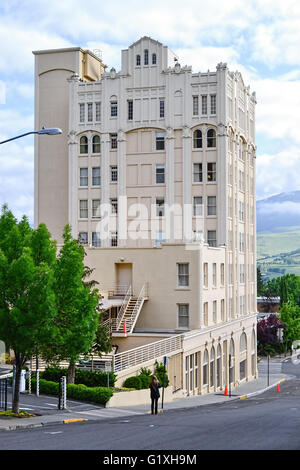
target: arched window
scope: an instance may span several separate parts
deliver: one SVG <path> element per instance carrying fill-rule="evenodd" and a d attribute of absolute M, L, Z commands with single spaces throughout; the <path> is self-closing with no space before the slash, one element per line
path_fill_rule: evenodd
<path fill-rule="evenodd" d="M 215 352 L 214 347 L 212 347 L 210 355 L 210 387 L 213 387 L 214 385 L 215 366 Z"/>
<path fill-rule="evenodd" d="M 144 52 L 144 65 L 148 65 L 149 61 L 149 56 L 148 49 L 145 49 Z"/>
<path fill-rule="evenodd" d="M 240 380 L 242 380 L 246 378 L 247 362 L 247 338 L 245 333 L 242 333 L 241 337 L 240 338 Z"/>
<path fill-rule="evenodd" d="M 82 136 L 80 139 L 80 154 L 87 154 L 88 152 L 88 138 L 86 136 Z"/>
<path fill-rule="evenodd" d="M 196 148 L 202 148 L 202 134 L 201 130 L 198 129 L 194 131 L 193 136 L 193 147 Z"/>
<path fill-rule="evenodd" d="M 209 129 L 207 132 L 207 146 L 208 148 L 212 148 L 216 147 L 216 133 L 214 129 Z"/>
<path fill-rule="evenodd" d="M 242 353 L 246 351 L 247 349 L 247 338 L 245 333 L 244 332 L 241 336 L 240 341 L 240 353 Z"/>
<path fill-rule="evenodd" d="M 141 64 L 141 58 L 139 54 L 137 55 L 136 56 L 136 66 L 140 66 Z"/>
<path fill-rule="evenodd" d="M 218 345 L 217 352 L 217 387 L 220 387 L 221 383 L 221 349 L 220 345 Z"/>
<path fill-rule="evenodd" d="M 256 374 L 256 337 L 254 329 L 252 333 L 251 346 L 251 370 L 252 376 L 255 376 Z"/>
<path fill-rule="evenodd" d="M 206 348 L 203 355 L 203 385 L 207 385 L 208 383 L 208 352 Z"/>
<path fill-rule="evenodd" d="M 156 55 L 154 52 L 152 55 L 152 65 L 156 65 L 156 59 L 157 61 Z"/>
<path fill-rule="evenodd" d="M 98 135 L 94 135 L 92 139 L 92 153 L 100 153 L 100 136 Z"/>

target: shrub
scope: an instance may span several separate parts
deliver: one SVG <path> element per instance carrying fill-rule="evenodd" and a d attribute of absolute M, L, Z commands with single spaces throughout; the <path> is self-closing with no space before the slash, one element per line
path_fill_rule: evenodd
<path fill-rule="evenodd" d="M 150 376 L 152 375 L 152 371 L 149 369 L 145 367 L 142 367 L 139 372 L 139 375 L 143 375 Z"/>
<path fill-rule="evenodd" d="M 149 387 L 151 380 L 151 376 L 143 374 L 140 374 L 138 377 L 140 378 L 141 384 L 141 389 L 145 389 L 149 388 Z"/>
<path fill-rule="evenodd" d="M 75 384 L 83 384 L 89 387 L 107 387 L 107 374 L 108 373 L 104 372 L 76 369 L 75 372 Z M 49 381 L 59 382 L 59 379 L 63 376 L 67 376 L 69 370 L 55 366 L 53 367 L 47 367 L 42 374 L 42 378 Z M 113 372 L 109 372 L 109 383 L 110 387 L 114 386 L 116 380 L 116 376 Z"/>
<path fill-rule="evenodd" d="M 166 387 L 169 385 L 169 381 L 168 376 L 165 369 L 165 375 L 164 372 L 164 366 L 161 362 L 160 365 L 156 360 L 155 363 L 155 370 L 154 375 L 156 375 L 161 385 L 162 386 Z"/>
<path fill-rule="evenodd" d="M 139 376 L 133 376 L 128 378 L 124 381 L 123 386 L 127 388 L 136 388 L 134 389 L 139 390 L 143 387 L 142 386 L 141 380 Z"/>
<path fill-rule="evenodd" d="M 97 403 L 104 404 L 109 401 L 109 400 L 113 394 L 112 390 L 104 387 L 88 387 L 83 384 L 67 384 L 67 397 L 70 398 L 77 399 L 77 400 Z M 45 394 L 54 395 L 58 396 L 59 388 L 59 384 L 56 382 L 47 381 L 43 379 L 40 379 L 40 393 Z M 36 379 L 32 379 L 32 388 L 34 392 L 36 389 Z"/>

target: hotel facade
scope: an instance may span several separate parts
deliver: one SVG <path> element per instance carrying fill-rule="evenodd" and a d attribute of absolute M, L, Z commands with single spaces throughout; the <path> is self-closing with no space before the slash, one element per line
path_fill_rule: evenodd
<path fill-rule="evenodd" d="M 98 52 L 77 48 L 35 51 L 35 128 L 59 126 L 64 133 L 56 138 L 35 136 L 35 225 L 45 222 L 54 239 L 60 243 L 64 224 L 70 223 L 73 235 L 85 246 L 86 264 L 94 269 L 93 277 L 98 281 L 107 320 L 112 332 L 114 345 L 113 364 L 120 384 L 126 376 L 135 375 L 142 366 L 152 367 L 154 361 L 168 355 L 168 375 L 173 388 L 187 395 L 208 393 L 257 378 L 256 333 L 256 312 L 255 115 L 256 97 L 244 83 L 240 72 L 230 72 L 225 63 L 219 63 L 215 71 L 195 74 L 189 66 L 182 67 L 178 58 L 167 46 L 145 36 L 122 52 L 121 70 L 107 69 Z"/>

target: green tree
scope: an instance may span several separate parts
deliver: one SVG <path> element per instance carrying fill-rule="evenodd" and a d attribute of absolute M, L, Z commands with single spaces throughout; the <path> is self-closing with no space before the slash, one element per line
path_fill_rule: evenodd
<path fill-rule="evenodd" d="M 71 235 L 71 229 L 69 225 L 66 225 L 63 235 L 64 242 L 57 259 L 55 270 L 55 287 L 57 311 L 56 327 L 57 325 L 59 333 L 57 340 L 54 345 L 48 343 L 45 349 L 44 356 L 46 358 L 54 354 L 57 361 L 66 359 L 69 363 L 68 376 L 68 383 L 74 383 L 75 371 L 75 363 L 79 358 L 80 354 L 85 354 L 89 352 L 95 340 L 99 317 L 97 310 L 99 299 L 98 291 L 92 288 L 83 281 L 86 275 L 86 269 L 84 265 L 84 250 Z"/>
<path fill-rule="evenodd" d="M 287 284 L 285 276 L 283 276 L 280 281 L 280 304 L 281 308 L 285 303 L 287 303 L 289 299 L 288 297 Z"/>
<path fill-rule="evenodd" d="M 300 307 L 296 305 L 292 300 L 291 302 L 283 304 L 280 310 L 280 321 L 288 327 L 284 330 L 283 341 L 286 345 L 286 348 L 291 348 L 292 343 L 296 340 L 300 340 Z"/>
<path fill-rule="evenodd" d="M 263 296 L 265 292 L 266 286 L 262 278 L 262 276 L 261 271 L 259 267 L 257 267 L 257 296 Z"/>
<path fill-rule="evenodd" d="M 109 353 L 112 349 L 112 337 L 111 335 L 109 323 L 106 324 L 103 320 L 103 311 L 99 311 L 99 317 L 98 326 L 96 331 L 96 335 L 95 339 L 91 352 L 100 356 L 100 358 L 102 353 Z"/>
<path fill-rule="evenodd" d="M 14 394 L 12 409 L 14 413 L 19 413 L 19 395 L 21 372 L 26 361 L 34 354 L 39 354 L 45 341 L 54 341 L 56 334 L 54 322 L 56 314 L 55 294 L 53 289 L 54 283 L 52 268 L 41 255 L 38 261 L 32 251 L 32 242 L 33 238 L 39 239 L 38 230 L 33 230 L 25 217 L 18 223 L 12 213 L 8 210 L 7 206 L 3 206 L 0 222 L 0 339 L 5 342 L 7 349 L 12 349 L 14 353 L 16 370 Z M 44 252 L 53 250 L 50 240 L 50 234 L 43 229 L 44 236 L 42 244 Z"/>

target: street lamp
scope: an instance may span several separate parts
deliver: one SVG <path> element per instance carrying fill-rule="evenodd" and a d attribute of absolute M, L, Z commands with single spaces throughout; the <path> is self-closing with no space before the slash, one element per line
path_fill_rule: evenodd
<path fill-rule="evenodd" d="M 0 144 L 3 144 L 13 140 L 32 134 L 45 135 L 43 134 L 50 135 L 55 135 L 62 134 L 62 130 L 58 128 L 48 128 L 42 127 L 42 129 L 38 131 L 34 131 L 28 132 L 24 134 L 8 139 L 4 141 L 0 142 Z"/>

